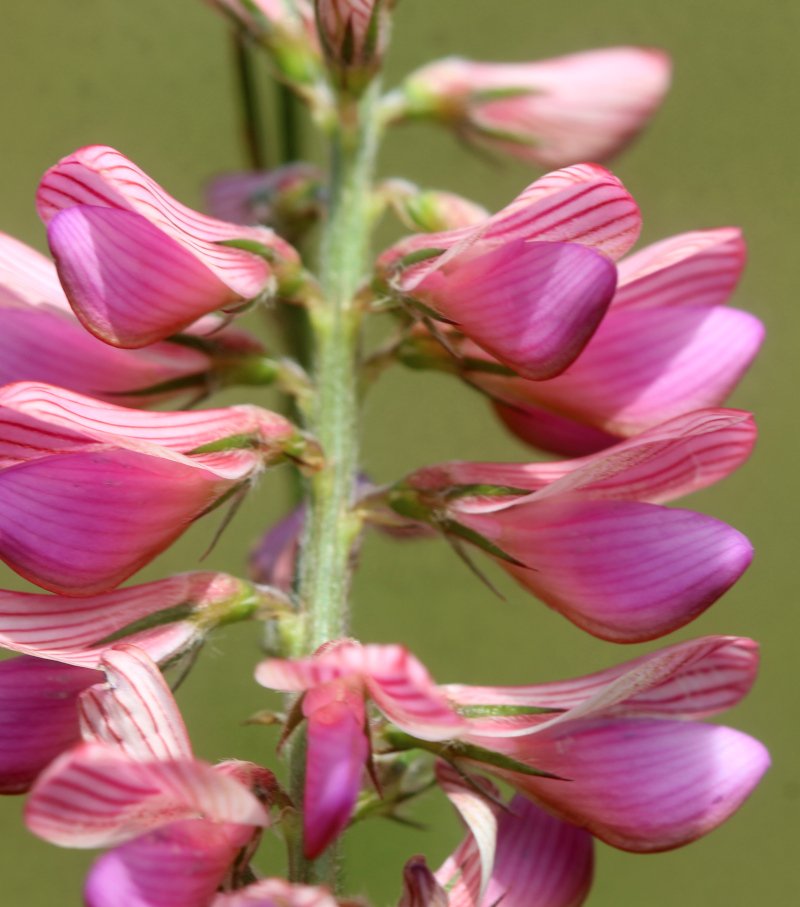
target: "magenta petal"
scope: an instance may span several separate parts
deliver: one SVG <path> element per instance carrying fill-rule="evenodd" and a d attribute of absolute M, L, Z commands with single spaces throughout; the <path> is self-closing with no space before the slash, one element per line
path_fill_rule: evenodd
<path fill-rule="evenodd" d="M 665 850 L 684 845 L 711 831 L 736 811 L 754 788 L 769 765 L 769 755 L 761 743 L 731 728 L 690 722 L 640 719 L 598 719 L 564 723 L 527 739 L 524 745 L 510 748 L 515 758 L 529 760 L 538 768 L 556 773 L 569 780 L 556 781 L 530 776 L 516 776 L 513 783 L 570 822 L 587 827 L 594 834 L 615 847 L 642 852 Z"/>
<path fill-rule="evenodd" d="M 540 379 L 555 376 L 572 362 L 593 334 L 612 298 L 616 282 L 615 266 L 602 254 L 579 244 L 527 242 L 516 240 L 482 254 L 470 254 L 470 249 L 430 272 L 411 294 L 444 316 L 488 352 L 526 378 Z"/>
<path fill-rule="evenodd" d="M 638 642 L 664 635 L 691 621 L 717 599 L 740 577 L 751 561 L 752 549 L 746 538 L 728 525 L 705 515 L 630 501 L 589 501 L 571 497 L 536 500 L 533 496 L 489 513 L 460 513 L 458 521 L 487 538 L 526 567 L 498 562 L 524 586 L 583 629 L 603 639 L 619 642 Z"/>
<path fill-rule="evenodd" d="M 104 678 L 99 672 L 26 656 L 0 661 L 0 794 L 24 793 L 51 761 L 80 740 L 77 701 L 82 692 Z"/>
<path fill-rule="evenodd" d="M 427 865 L 425 858 L 421 856 L 415 856 L 408 860 L 404 867 L 403 876 L 403 892 L 397 907 L 449 907 L 450 903 L 447 892 L 441 886 Z"/>
<path fill-rule="evenodd" d="M 94 452 L 45 457 L 0 471 L 0 508 L 4 521 L 0 545 L 0 557 L 16 571 L 47 590 L 70 595 L 89 595 L 108 590 L 123 581 L 170 544 L 200 515 L 231 487 L 231 483 L 190 462 L 137 454 L 126 450 L 98 450 Z"/>
<path fill-rule="evenodd" d="M 507 811 L 500 813 L 496 856 L 491 880 L 481 903 L 487 907 L 502 903 L 503 907 L 578 907 L 585 901 L 592 883 L 594 861 L 592 837 L 587 831 L 561 821 L 547 813 L 525 798 L 518 795 L 511 800 Z"/>
<path fill-rule="evenodd" d="M 357 800 L 369 750 L 369 744 L 364 728 L 366 718 L 363 699 L 359 693 L 351 691 L 343 683 L 335 682 L 327 686 L 310 691 L 303 700 L 303 711 L 308 720 L 305 791 L 304 796 L 304 854 L 309 859 L 314 859 L 334 841 L 347 825 Z"/>
<path fill-rule="evenodd" d="M 237 298 L 227 285 L 186 249 L 140 215 L 129 211 L 89 206 L 77 206 L 58 213 L 48 225 L 48 239 L 64 289 L 76 314 L 89 331 L 106 342 L 118 347 L 141 347 L 162 339 L 187 326 L 201 316 L 221 307 Z"/>
<path fill-rule="evenodd" d="M 229 870 L 243 842 L 241 831 L 238 826 L 220 826 L 201 820 L 185 820 L 170 824 L 117 847 L 97 860 L 89 873 L 84 892 L 87 907 L 207 907 Z"/>
<path fill-rule="evenodd" d="M 535 406 L 525 404 L 513 405 L 493 400 L 493 406 L 497 415 L 509 431 L 522 441 L 539 449 L 559 455 L 573 457 L 582 456 L 600 451 L 619 441 L 618 437 L 564 416 Z M 475 381 L 480 387 L 480 379 Z"/>
<path fill-rule="evenodd" d="M 629 435 L 686 412 L 720 404 L 731 392 L 749 367 L 763 340 L 763 327 L 757 319 L 745 312 L 721 307 L 702 308 L 682 307 L 611 310 L 582 354 L 565 373 L 549 381 L 508 389 L 517 400 L 526 394 L 533 404 L 539 403 L 612 433 Z M 500 397 L 510 402 L 509 393 L 497 386 Z"/>

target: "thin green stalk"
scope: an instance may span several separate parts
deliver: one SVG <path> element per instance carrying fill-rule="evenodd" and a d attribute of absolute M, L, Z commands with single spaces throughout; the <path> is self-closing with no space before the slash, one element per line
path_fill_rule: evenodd
<path fill-rule="evenodd" d="M 362 313 L 354 297 L 368 272 L 370 225 L 369 209 L 378 139 L 378 125 L 373 111 L 380 87 L 375 83 L 359 104 L 345 101 L 332 128 L 331 145 L 330 213 L 323 230 L 320 254 L 320 280 L 325 302 L 312 311 L 310 318 L 315 347 L 314 373 L 316 392 L 307 425 L 321 443 L 326 466 L 309 481 L 308 518 L 300 557 L 298 593 L 307 614 L 307 635 L 299 655 L 310 653 L 324 642 L 346 636 L 349 630 L 349 597 L 352 568 L 352 552 L 361 528 L 360 517 L 351 509 L 359 462 L 358 361 Z M 336 883 L 337 865 L 336 848 L 330 848 L 319 861 L 307 861 L 295 851 L 291 859 L 293 881 Z M 291 793 L 294 803 L 302 804 L 305 774 L 305 742 L 299 729 L 289 756 Z"/>
<path fill-rule="evenodd" d="M 252 47 L 249 37 L 241 30 L 232 31 L 233 45 L 241 108 L 241 117 L 243 137 L 249 165 L 254 170 L 266 169 L 267 164 L 267 152 L 264 138 L 260 107 L 251 51 Z"/>

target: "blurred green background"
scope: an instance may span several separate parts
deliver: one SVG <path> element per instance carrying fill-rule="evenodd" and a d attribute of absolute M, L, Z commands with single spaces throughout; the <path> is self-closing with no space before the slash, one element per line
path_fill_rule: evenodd
<path fill-rule="evenodd" d="M 787 905 L 799 902 L 794 867 L 800 800 L 798 761 L 796 539 L 798 433 L 795 427 L 798 270 L 795 161 L 800 5 L 788 0 L 767 3 L 754 0 L 583 0 L 547 4 L 521 0 L 402 0 L 398 13 L 388 82 L 434 56 L 457 53 L 480 59 L 520 61 L 600 46 L 628 43 L 663 46 L 675 57 L 675 82 L 667 103 L 644 138 L 612 165 L 642 206 L 645 241 L 696 228 L 741 224 L 750 245 L 750 265 L 735 302 L 765 320 L 769 336 L 760 360 L 731 402 L 757 412 L 762 438 L 751 464 L 719 487 L 695 496 L 690 506 L 715 514 L 747 532 L 758 550 L 754 565 L 738 586 L 680 637 L 717 633 L 752 635 L 763 642 L 763 676 L 749 700 L 725 721 L 763 739 L 773 751 L 774 767 L 752 799 L 728 825 L 687 849 L 639 858 L 600 846 L 591 907 Z M 0 176 L 0 228 L 44 249 L 44 236 L 32 204 L 40 172 L 80 144 L 107 143 L 124 151 L 185 203 L 201 206 L 201 184 L 215 173 L 243 165 L 225 25 L 201 0 L 43 0 L 24 4 L 3 0 L 0 33 L 0 114 L 3 136 Z M 475 581 L 442 543 L 397 544 L 373 538 L 367 543 L 355 592 L 355 634 L 366 641 L 400 641 L 412 647 L 441 681 L 522 683 L 571 676 L 626 659 L 655 646 L 620 648 L 591 639 L 500 577 L 495 577 L 509 599 L 503 604 Z M 389 480 L 412 467 L 446 458 L 523 459 L 527 454 L 497 425 L 479 399 L 445 378 L 397 371 L 389 374 L 369 399 L 364 437 L 365 466 L 377 480 Z M 272 762 L 273 737 L 239 722 L 265 702 L 250 677 L 259 655 L 256 629 L 244 626 L 214 640 L 179 693 L 198 755 L 212 760 L 232 756 Z M 468 194 L 493 209 L 501 206 L 537 175 L 520 165 L 488 166 L 431 128 L 412 127 L 390 136 L 381 171 Z M 20 800 L 0 801 L 0 904 L 77 906 L 83 873 L 92 855 L 58 850 L 35 841 L 20 824 Z M 396 902 L 402 864 L 411 853 L 425 852 L 433 866 L 453 847 L 459 831 L 446 806 L 433 797 L 423 811 L 429 831 L 370 824 L 350 836 L 350 892 L 368 892 L 379 906 Z M 245 553 L 259 532 L 286 507 L 285 474 L 266 478 L 205 564 L 241 572 Z M 214 528 L 206 521 L 141 575 L 147 579 L 194 567 Z M 1 582 L 22 589 L 23 583 L 6 572 Z M 264 867 L 277 847 L 267 838 Z"/>

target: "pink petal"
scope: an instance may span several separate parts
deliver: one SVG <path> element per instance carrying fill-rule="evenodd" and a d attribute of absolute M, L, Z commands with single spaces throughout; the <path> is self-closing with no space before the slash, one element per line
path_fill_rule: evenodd
<path fill-rule="evenodd" d="M 492 876 L 481 904 L 485 907 L 501 903 L 506 907 L 579 907 L 587 898 L 592 881 L 594 864 L 592 837 L 588 832 L 555 818 L 518 794 L 511 800 L 508 810 L 500 814 L 496 856 Z"/>
<path fill-rule="evenodd" d="M 79 205 L 61 212 L 48 225 L 48 240 L 62 284 L 73 310 L 87 330 L 112 346 L 132 348 L 142 347 L 178 332 L 200 317 L 235 301 L 238 297 L 217 276 L 186 249 L 140 215 L 129 211 Z"/>
<path fill-rule="evenodd" d="M 98 668 L 102 654 L 113 644 L 108 640 L 148 617 L 176 609 L 171 621 L 160 626 L 126 635 L 124 640 L 144 650 L 155 662 L 167 662 L 201 638 L 201 631 L 195 624 L 180 618 L 235 599 L 244 593 L 244 583 L 223 573 L 197 572 L 173 576 L 162 580 L 94 596 L 75 598 L 0 590 L 0 645 L 8 649 L 85 667 Z"/>
<path fill-rule="evenodd" d="M 746 461 L 756 440 L 756 428 L 750 414 L 739 410 L 716 409 L 698 411 L 681 416 L 595 454 L 573 460 L 515 464 L 454 461 L 418 470 L 405 480 L 407 485 L 424 493 L 447 492 L 460 487 L 467 491 L 473 485 L 493 485 L 510 489 L 505 499 L 522 496 L 524 491 L 537 492 L 536 500 L 579 492 L 583 496 L 598 499 L 665 501 L 699 490 L 726 477 Z M 497 510 L 500 497 L 467 495 L 458 498 L 452 509 L 454 513 Z"/>
<path fill-rule="evenodd" d="M 282 879 L 262 879 L 235 892 L 219 894 L 209 907 L 337 907 L 338 903 L 328 890 L 321 887 L 292 884 Z"/>
<path fill-rule="evenodd" d="M 566 497 L 538 501 L 533 497 L 487 514 L 461 513 L 457 519 L 527 566 L 519 567 L 504 561 L 498 562 L 520 583 L 580 627 L 601 638 L 619 642 L 636 642 L 659 637 L 689 622 L 720 597 L 745 571 L 753 554 L 748 539 L 727 525 L 703 514 L 629 501 L 589 501 Z"/>
<path fill-rule="evenodd" d="M 442 233 L 416 235 L 403 240 L 382 254 L 378 260 L 379 268 L 386 274 L 406 256 L 424 249 L 453 250 L 447 255 L 406 269 L 397 283 L 401 290 L 410 291 L 433 269 L 441 266 L 448 257 L 458 255 L 479 242 L 482 252 L 519 240 L 556 243 L 579 243 L 604 254 L 615 260 L 625 253 L 635 242 L 641 227 L 641 215 L 635 202 L 617 177 L 595 164 L 579 164 L 548 174 L 534 182 L 506 207 L 480 225 Z"/>
<path fill-rule="evenodd" d="M 613 444 L 619 439 L 615 436 L 556 413 L 537 407 L 525 404 L 514 405 L 492 400 L 494 411 L 509 431 L 526 444 L 563 456 L 581 456 L 597 452 Z M 480 379 L 475 381 L 480 386 Z"/>
<path fill-rule="evenodd" d="M 616 47 L 588 51 L 531 63 L 480 63 L 454 58 L 432 63 L 410 76 L 411 91 L 441 97 L 440 103 L 453 107 L 464 106 L 466 122 L 462 126 L 472 138 L 491 150 L 505 152 L 529 163 L 551 167 L 580 160 L 601 160 L 621 150 L 645 125 L 662 100 L 670 81 L 670 60 L 663 52 L 650 48 Z M 505 90 L 518 93 L 505 98 L 492 95 Z M 519 137 L 519 141 L 503 140 L 504 133 Z"/>
<path fill-rule="evenodd" d="M 450 900 L 446 891 L 439 883 L 429 868 L 423 856 L 415 856 L 408 860 L 404 867 L 403 878 L 403 892 L 397 907 L 449 907 Z"/>
<path fill-rule="evenodd" d="M 101 666 L 106 676 L 106 684 L 94 686 L 80 696 L 79 709 L 83 739 L 90 742 L 105 743 L 118 747 L 132 758 L 146 760 L 152 759 L 161 760 L 191 758 L 192 750 L 187 731 L 171 692 L 156 664 L 141 650 L 130 644 L 106 651 L 101 660 Z"/>
<path fill-rule="evenodd" d="M 538 379 L 557 375 L 577 356 L 596 329 L 613 295 L 616 282 L 615 268 L 603 255 L 577 244 L 527 242 L 516 239 L 488 252 L 473 254 L 468 251 L 433 270 L 412 291 L 412 296 L 443 315 L 488 352 L 524 377 Z"/>
<path fill-rule="evenodd" d="M 74 206 L 98 206 L 134 212 L 147 219 L 168 237 L 182 245 L 242 299 L 252 299 L 271 284 L 271 270 L 263 258 L 238 249 L 218 245 L 222 241 L 242 239 L 251 240 L 270 248 L 286 260 L 297 261 L 297 253 L 267 228 L 241 226 L 219 221 L 196 212 L 177 202 L 135 164 L 115 149 L 104 146 L 86 146 L 65 157 L 44 174 L 37 195 L 37 211 L 48 226 L 59 212 Z"/>
<path fill-rule="evenodd" d="M 612 433 L 629 435 L 690 410 L 719 405 L 740 381 L 758 351 L 763 338 L 763 325 L 749 313 L 723 308 L 698 308 L 684 306 L 658 309 L 611 309 L 587 347 L 565 373 L 545 382 L 507 382 L 491 376 L 480 379 L 481 386 L 505 401 L 540 404 Z"/>
<path fill-rule="evenodd" d="M 678 644 L 596 673 L 570 680 L 529 686 L 495 687 L 449 685 L 441 688 L 458 706 L 516 706 L 555 711 L 556 715 L 543 714 L 471 718 L 472 733 L 481 736 L 506 737 L 540 733 L 555 724 L 601 714 L 669 718 L 701 718 L 711 716 L 735 705 L 748 693 L 755 679 L 758 667 L 758 645 L 748 638 L 711 636 Z"/>
<path fill-rule="evenodd" d="M 0 388 L 0 407 L 60 429 L 65 432 L 45 432 L 35 447 L 43 449 L 62 449 L 64 445 L 59 435 L 66 433 L 76 441 L 92 440 L 142 450 L 141 444 L 153 444 L 181 453 L 190 453 L 196 449 L 225 439 L 238 437 L 262 445 L 283 442 L 295 433 L 295 427 L 282 416 L 255 406 L 243 405 L 217 409 L 163 412 L 139 412 L 56 387 L 32 382 L 19 382 Z M 19 454 L 15 459 L 29 459 L 30 455 Z"/>
<path fill-rule="evenodd" d="M 232 488 L 233 483 L 198 465 L 123 450 L 99 449 L 94 452 L 72 453 L 41 458 L 0 471 L 0 511 L 4 516 L 3 534 L 0 538 L 0 556 L 12 569 L 49 591 L 70 595 L 91 595 L 112 589 L 171 544 L 195 520 Z"/>
<path fill-rule="evenodd" d="M 24 793 L 51 761 L 80 740 L 77 705 L 79 695 L 92 685 L 104 679 L 99 672 L 24 656 L 0 662 L 0 794 Z"/>
<path fill-rule="evenodd" d="M 689 722 L 640 719 L 598 719 L 563 723 L 543 733 L 516 740 L 502 750 L 545 771 L 553 772 L 568 780 L 551 780 L 534 776 L 502 775 L 565 820 L 584 827 L 614 847 L 641 852 L 660 851 L 682 846 L 711 831 L 733 814 L 753 790 L 769 764 L 768 752 L 758 741 L 730 728 Z"/>
<path fill-rule="evenodd" d="M 457 736 L 466 726 L 439 691 L 424 666 L 403 647 L 396 645 L 361 645 L 353 643 L 342 643 L 323 650 L 312 658 L 292 660 L 270 659 L 261 663 L 256 670 L 256 679 L 262 686 L 283 691 L 299 691 L 313 688 L 334 680 L 351 678 L 364 683 L 370 696 L 381 711 L 400 728 L 422 739 L 441 740 Z"/>
<path fill-rule="evenodd" d="M 460 815 L 467 827 L 472 840 L 472 845 L 478 852 L 478 872 L 472 871 L 475 867 L 460 867 L 459 887 L 463 887 L 468 900 L 475 903 L 479 902 L 488 885 L 495 859 L 496 843 L 498 830 L 497 807 L 481 792 L 482 788 L 495 799 L 499 796 L 497 789 L 483 779 L 473 779 L 474 784 L 469 784 L 462 775 L 445 763 L 438 761 L 436 765 L 436 778 L 441 788 Z"/>
<path fill-rule="evenodd" d="M 83 744 L 56 760 L 38 780 L 29 798 L 26 809 L 26 823 L 33 833 L 52 843 L 77 848 L 107 847 L 129 840 L 155 828 L 180 820 L 203 818 L 213 822 L 257 826 L 268 825 L 267 815 L 257 799 L 241 784 L 204 763 L 192 760 L 143 762 L 131 760 L 119 748 L 100 744 Z"/>
<path fill-rule="evenodd" d="M 252 831 L 248 827 L 219 825 L 196 819 L 172 823 L 119 846 L 96 860 L 88 876 L 84 892 L 87 907 L 207 907 Z"/>
<path fill-rule="evenodd" d="M 689 305 L 699 308 L 725 304 L 738 282 L 745 264 L 746 250 L 739 228 L 721 228 L 715 230 L 695 231 L 674 236 L 651 245 L 624 259 L 619 265 L 619 286 L 613 305 L 615 309 Z"/>
<path fill-rule="evenodd" d="M 304 853 L 307 859 L 315 859 L 338 837 L 347 825 L 357 801 L 365 766 L 370 750 L 370 744 L 365 732 L 366 717 L 363 696 L 338 680 L 317 688 L 307 693 L 303 701 L 303 712 L 308 721 L 305 789 L 304 794 Z"/>

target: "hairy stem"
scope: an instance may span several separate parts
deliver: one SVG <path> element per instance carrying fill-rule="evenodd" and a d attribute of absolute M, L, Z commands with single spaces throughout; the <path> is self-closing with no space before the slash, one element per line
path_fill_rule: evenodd
<path fill-rule="evenodd" d="M 326 466 L 309 481 L 308 518 L 300 557 L 298 593 L 307 615 L 307 634 L 298 655 L 311 653 L 324 642 L 346 636 L 349 630 L 349 596 L 352 568 L 352 552 L 361 528 L 361 520 L 351 507 L 359 464 L 358 362 L 362 313 L 355 296 L 367 273 L 370 226 L 369 208 L 378 140 L 374 104 L 380 88 L 375 84 L 358 103 L 344 99 L 332 128 L 331 142 L 330 213 L 321 238 L 320 280 L 325 302 L 310 313 L 315 356 L 314 369 L 316 392 L 307 425 L 321 443 Z M 335 886 L 336 856 L 333 847 L 319 861 L 309 862 L 293 854 L 292 863 L 294 881 L 325 881 Z M 297 739 L 290 755 L 291 786 L 294 803 L 302 803 L 305 768 L 303 740 Z"/>

